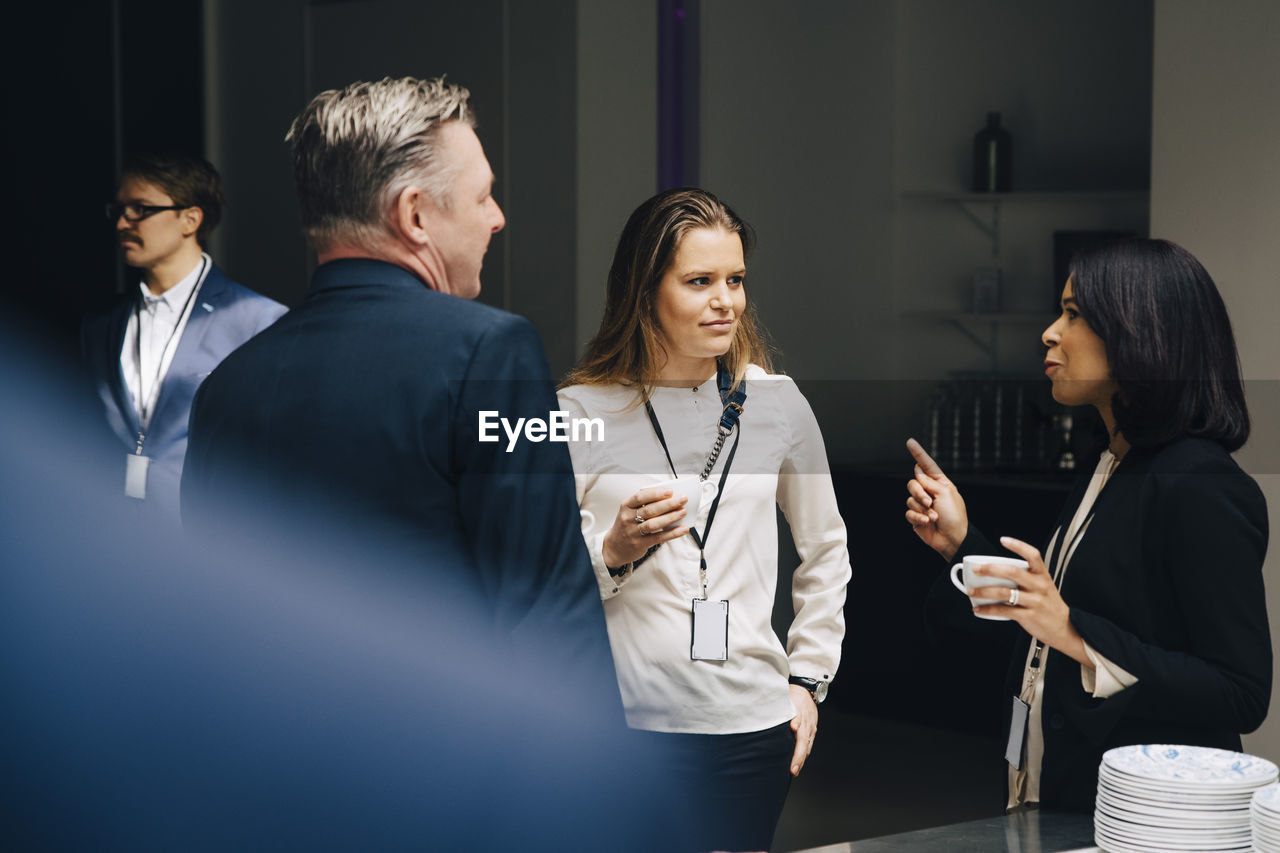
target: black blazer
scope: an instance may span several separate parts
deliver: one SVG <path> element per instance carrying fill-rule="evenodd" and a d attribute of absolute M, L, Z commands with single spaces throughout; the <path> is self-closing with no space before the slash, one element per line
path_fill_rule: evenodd
<path fill-rule="evenodd" d="M 1048 651 L 1042 718 L 1045 746 L 1040 789 L 1041 807 L 1091 812 L 1096 798 L 1097 769 L 1104 751 L 1118 746 L 1143 743 L 1188 744 L 1240 750 L 1240 734 L 1255 730 L 1266 717 L 1271 692 L 1272 652 L 1261 570 L 1268 540 L 1267 504 L 1259 488 L 1220 445 L 1207 440 L 1184 438 L 1156 448 L 1131 448 L 1095 501 L 1091 522 L 1067 568 L 1061 590 L 1075 628 L 1092 648 L 1136 677 L 1137 683 L 1106 699 L 1096 699 L 1082 689 L 1079 663 L 1056 651 Z M 1031 638 L 1013 622 L 992 627 L 1018 632 L 1005 686 L 1010 695 L 1018 694 Z M 1093 470 L 1091 465 L 1075 486 L 1058 519 L 1059 541 L 1079 506 Z M 972 526 L 957 555 L 1005 553 Z M 952 608 L 969 606 L 954 590 L 946 599 Z M 1053 571 L 1058 553 L 1046 554 L 1046 565 Z"/>
<path fill-rule="evenodd" d="M 239 502 L 255 520 L 309 531 L 375 566 L 396 560 L 440 597 L 457 594 L 464 606 L 478 606 L 516 654 L 554 642 L 565 678 L 590 683 L 621 721 L 621 706 L 596 583 L 583 539 L 570 459 L 565 443 L 520 439 L 508 453 L 508 440 L 480 441 L 478 415 L 485 410 L 506 418 L 548 418 L 558 407 L 540 340 L 529 322 L 509 313 L 432 290 L 404 268 L 371 259 L 348 259 L 322 264 L 303 303 L 227 358 L 204 382 L 194 403 L 182 490 L 184 525 L 197 528 L 225 502 Z"/>

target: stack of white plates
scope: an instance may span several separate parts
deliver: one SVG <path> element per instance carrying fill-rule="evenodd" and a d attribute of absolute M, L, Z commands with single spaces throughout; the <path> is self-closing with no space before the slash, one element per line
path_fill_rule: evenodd
<path fill-rule="evenodd" d="M 1251 802 L 1254 792 L 1276 782 L 1280 771 L 1271 761 L 1240 753 L 1196 746 L 1140 745 L 1108 750 L 1099 767 L 1099 783 L 1095 814 L 1095 843 L 1104 850 L 1119 853 L 1149 853 L 1153 851 L 1248 851 L 1252 845 Z"/>
<path fill-rule="evenodd" d="M 1270 785 L 1255 792 L 1252 799 L 1251 810 L 1251 819 L 1254 849 L 1260 853 L 1280 853 L 1280 785 Z"/>

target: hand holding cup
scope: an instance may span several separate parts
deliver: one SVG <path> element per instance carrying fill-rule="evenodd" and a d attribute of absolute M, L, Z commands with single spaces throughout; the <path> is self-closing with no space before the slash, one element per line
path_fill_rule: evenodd
<path fill-rule="evenodd" d="M 1013 537 L 1001 537 L 1000 544 L 1023 559 L 978 557 L 970 579 L 969 568 L 965 568 L 965 581 L 982 599 L 997 599 L 1004 603 L 980 604 L 975 600 L 974 614 L 980 618 L 1013 620 L 1037 640 L 1090 668 L 1095 666 L 1086 653 L 1083 639 L 1071 623 L 1070 610 L 1048 570 L 1038 549 Z"/>
<path fill-rule="evenodd" d="M 694 494 L 680 487 L 682 481 L 677 480 L 642 489 L 620 504 L 618 513 L 603 542 L 602 555 L 607 566 L 618 567 L 637 561 L 654 546 L 686 535 L 690 528 L 681 522 L 689 516 L 688 507 Z M 695 513 L 698 505 L 695 500 L 693 506 Z"/>
<path fill-rule="evenodd" d="M 1029 570 L 1029 563 L 1025 560 L 1000 556 L 980 555 L 969 555 L 964 557 L 963 561 L 952 566 L 950 576 L 953 585 L 970 597 L 975 617 L 994 621 L 1009 621 L 1011 617 L 1000 610 L 1013 606 L 1018 606 L 1022 588 L 1014 579 L 986 575 L 984 570 L 997 566 Z"/>

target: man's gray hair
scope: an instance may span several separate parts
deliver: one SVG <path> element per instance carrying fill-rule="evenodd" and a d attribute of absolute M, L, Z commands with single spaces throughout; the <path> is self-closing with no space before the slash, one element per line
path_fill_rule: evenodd
<path fill-rule="evenodd" d="M 444 81 L 443 77 L 425 80 L 407 77 L 354 83 L 342 89 L 322 92 L 295 118 L 285 139 L 291 143 L 295 181 L 304 230 L 313 247 L 321 251 L 338 241 L 371 249 L 389 237 L 391 206 L 407 186 L 414 185 L 425 191 L 439 205 L 448 209 L 456 170 L 439 162 L 438 133 L 443 122 L 458 120 L 474 128 L 475 119 L 468 105 L 469 90 Z"/>

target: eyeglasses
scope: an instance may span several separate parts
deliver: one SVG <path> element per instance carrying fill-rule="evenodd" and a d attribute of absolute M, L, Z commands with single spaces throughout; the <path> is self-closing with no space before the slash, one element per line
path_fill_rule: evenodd
<path fill-rule="evenodd" d="M 127 222 L 135 223 L 141 221 L 162 211 L 187 209 L 188 206 L 178 205 L 160 206 L 131 203 L 122 204 L 116 203 L 108 203 L 105 207 L 107 219 L 111 222 L 116 222 L 123 215 Z"/>

